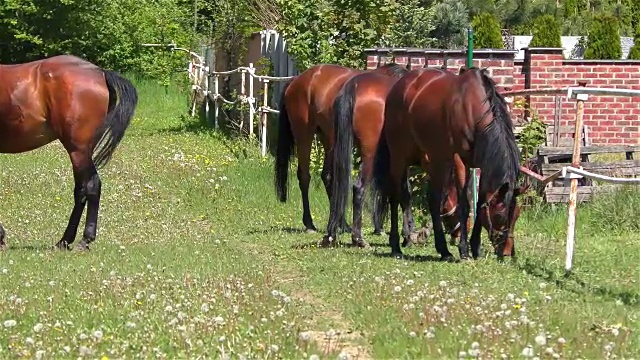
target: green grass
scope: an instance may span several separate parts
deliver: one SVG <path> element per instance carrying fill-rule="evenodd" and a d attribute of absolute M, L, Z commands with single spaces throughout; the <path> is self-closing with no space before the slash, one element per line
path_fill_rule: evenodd
<path fill-rule="evenodd" d="M 610 357 L 629 358 L 640 353 L 640 263 L 637 190 L 579 207 L 574 274 L 563 277 L 566 208 L 535 208 L 523 213 L 517 227 L 518 262 L 497 263 L 493 257 L 473 262 L 449 264 L 429 261 L 424 255 L 435 255 L 432 240 L 426 246 L 407 250 L 405 260 L 389 259 L 386 236 L 372 236 L 368 220 L 365 234 L 373 246 L 370 251 L 350 248 L 318 249 L 314 245 L 323 235 L 302 233 L 300 194 L 293 170 L 290 203 L 279 204 L 273 192 L 271 159 L 261 160 L 256 143 L 232 140 L 202 129 L 196 122 L 183 117 L 189 102 L 171 90 L 169 96 L 152 83 L 139 83 L 141 100 L 137 116 L 111 163 L 101 173 L 103 189 L 98 238 L 88 253 L 49 250 L 62 234 L 72 207 L 72 176 L 68 157 L 58 143 L 22 155 L 0 155 L 0 217 L 8 232 L 9 250 L 0 254 L 0 358 L 197 358 L 202 357 L 307 359 L 314 355 L 332 359 L 342 352 L 356 358 L 456 358 L 462 352 L 487 358 L 519 358 L 530 345 L 532 356 L 592 359 Z M 317 227 L 324 227 L 329 213 L 326 196 L 317 179 L 311 191 L 311 207 Z"/>

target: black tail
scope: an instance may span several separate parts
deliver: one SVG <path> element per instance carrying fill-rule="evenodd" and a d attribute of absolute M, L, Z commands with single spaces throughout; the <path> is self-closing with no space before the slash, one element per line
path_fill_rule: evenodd
<path fill-rule="evenodd" d="M 333 165 L 332 196 L 330 202 L 330 215 L 328 226 L 328 234 L 335 234 L 346 211 L 347 203 L 349 196 L 350 181 L 353 166 L 352 155 L 354 133 L 353 124 L 353 113 L 356 94 L 356 83 L 355 79 L 351 79 L 344 84 L 333 103 L 334 115 L 334 132 Z"/>
<path fill-rule="evenodd" d="M 93 157 L 94 165 L 99 169 L 108 163 L 124 135 L 134 115 L 138 100 L 137 90 L 131 82 L 116 72 L 108 70 L 103 70 L 109 94 L 109 102 L 108 111 L 102 125 L 96 134 L 96 140 L 93 149 Z"/>
<path fill-rule="evenodd" d="M 290 160 L 294 152 L 294 139 L 286 108 L 285 99 L 286 92 L 292 80 L 284 84 L 281 94 L 279 104 L 280 109 L 278 125 L 278 138 L 276 148 L 275 168 L 274 181 L 276 193 L 280 202 L 286 202 L 288 193 L 288 177 Z"/>
<path fill-rule="evenodd" d="M 383 125 L 383 127 L 374 159 L 373 180 L 374 190 L 372 194 L 374 199 L 374 221 L 379 221 L 379 225 L 384 225 L 389 203 L 389 191 L 390 161 L 390 153 Z"/>

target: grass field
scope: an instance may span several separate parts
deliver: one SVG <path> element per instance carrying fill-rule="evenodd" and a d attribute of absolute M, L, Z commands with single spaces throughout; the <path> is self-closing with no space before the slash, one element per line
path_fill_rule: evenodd
<path fill-rule="evenodd" d="M 61 237 L 72 206 L 72 178 L 69 159 L 58 143 L 21 155 L 0 155 L 0 218 L 8 232 L 9 250 L 0 255 L 0 358 L 245 358 L 319 359 L 324 358 L 388 359 L 517 358 L 637 358 L 640 353 L 640 197 L 635 190 L 579 208 L 574 274 L 563 278 L 565 209 L 537 208 L 526 211 L 517 225 L 518 262 L 497 263 L 494 257 L 467 263 L 430 262 L 425 255 L 436 255 L 431 238 L 425 247 L 411 248 L 404 260 L 388 258 L 387 236 L 373 237 L 369 227 L 365 233 L 373 246 L 369 251 L 350 248 L 319 249 L 314 246 L 323 234 L 303 234 L 299 192 L 293 171 L 290 203 L 279 204 L 273 192 L 271 159 L 261 160 L 257 145 L 231 140 L 208 131 L 197 131 L 180 117 L 187 105 L 185 100 L 146 83 L 139 85 L 141 100 L 137 116 L 111 163 L 102 171 L 103 191 L 98 237 L 90 252 L 58 252 L 49 249 Z M 327 197 L 315 176 L 311 204 L 316 225 L 324 228 L 328 215 Z"/>

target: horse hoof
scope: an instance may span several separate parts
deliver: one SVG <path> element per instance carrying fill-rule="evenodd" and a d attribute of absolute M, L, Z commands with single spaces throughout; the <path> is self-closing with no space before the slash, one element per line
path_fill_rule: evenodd
<path fill-rule="evenodd" d="M 314 226 L 314 228 L 308 228 L 304 231 L 308 234 L 313 234 L 317 232 L 317 230 Z"/>
<path fill-rule="evenodd" d="M 71 250 L 71 249 L 69 245 L 66 241 L 62 240 L 61 239 L 54 247 L 54 249 L 61 250 Z"/>
<path fill-rule="evenodd" d="M 88 251 L 90 250 L 88 244 L 82 242 L 77 244 L 76 249 L 78 251 Z"/>
<path fill-rule="evenodd" d="M 352 244 L 356 247 L 365 249 L 370 247 L 370 246 L 367 242 L 362 239 L 352 239 Z"/>
<path fill-rule="evenodd" d="M 384 231 L 380 230 L 374 230 L 374 232 L 372 234 L 376 236 L 381 236 L 385 235 Z"/>
<path fill-rule="evenodd" d="M 446 262 L 455 262 L 455 259 L 453 255 L 451 254 L 446 254 L 441 256 L 441 261 Z"/>
<path fill-rule="evenodd" d="M 325 235 L 322 240 L 318 245 L 318 247 L 327 248 L 325 247 L 330 247 L 334 246 L 336 242 L 334 238 L 330 236 L 326 235 Z"/>
<path fill-rule="evenodd" d="M 414 242 L 410 238 L 406 238 L 403 240 L 402 247 L 408 248 L 412 246 Z"/>

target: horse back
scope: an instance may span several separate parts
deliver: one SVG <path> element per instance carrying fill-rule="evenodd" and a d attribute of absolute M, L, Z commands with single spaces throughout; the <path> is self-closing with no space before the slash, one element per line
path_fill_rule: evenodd
<path fill-rule="evenodd" d="M 286 105 L 294 132 L 302 133 L 302 129 L 320 127 L 328 133 L 332 133 L 331 119 L 333 102 L 346 81 L 364 71 L 331 64 L 319 64 L 309 68 L 295 78 L 289 85 L 285 94 Z"/>

